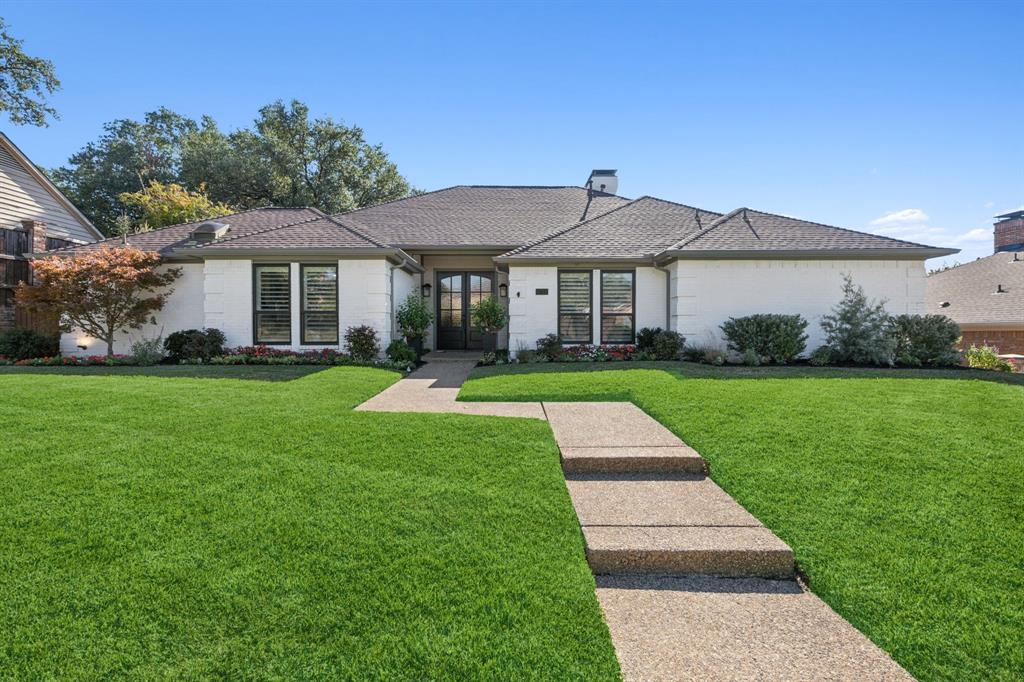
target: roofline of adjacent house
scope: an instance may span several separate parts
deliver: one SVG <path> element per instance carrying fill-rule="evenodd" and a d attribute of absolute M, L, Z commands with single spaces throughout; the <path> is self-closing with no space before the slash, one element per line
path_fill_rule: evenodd
<path fill-rule="evenodd" d="M 424 272 L 423 267 L 401 249 L 382 247 L 292 247 L 270 248 L 242 247 L 224 248 L 209 246 L 205 247 L 181 247 L 171 250 L 168 255 L 170 259 L 206 258 L 212 256 L 222 259 L 287 258 L 302 258 L 319 257 L 370 258 L 383 257 L 412 272 Z"/>
<path fill-rule="evenodd" d="M 661 263 L 676 259 L 818 259 L 876 260 L 927 259 L 960 253 L 959 249 L 931 247 L 903 247 L 901 248 L 851 248 L 829 249 L 745 250 L 735 249 L 705 250 L 682 250 L 672 249 L 658 253 L 655 257 L 656 262 Z"/>
<path fill-rule="evenodd" d="M 0 145 L 4 146 L 27 172 L 42 185 L 45 190 L 66 209 L 89 231 L 100 241 L 106 238 L 77 207 L 72 204 L 44 173 L 39 170 L 35 165 L 17 146 L 7 135 L 0 131 Z"/>

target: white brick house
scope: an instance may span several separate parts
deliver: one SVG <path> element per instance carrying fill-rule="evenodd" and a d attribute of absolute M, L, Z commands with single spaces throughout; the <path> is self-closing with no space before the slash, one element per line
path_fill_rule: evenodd
<path fill-rule="evenodd" d="M 469 324 L 469 307 L 485 296 L 497 296 L 507 305 L 511 321 L 497 342 L 514 350 L 532 347 L 539 337 L 555 332 L 567 343 L 631 343 L 640 327 L 675 329 L 699 344 L 720 339 L 719 325 L 729 317 L 763 312 L 803 314 L 809 321 L 810 349 L 821 343 L 817 322 L 840 299 L 843 274 L 849 274 L 872 297 L 884 298 L 891 313 L 924 313 L 926 259 L 956 252 L 742 208 L 723 214 L 648 197 L 631 200 L 616 195 L 615 171 L 595 171 L 585 187 L 452 187 L 330 217 L 314 209 L 278 208 L 256 209 L 208 222 L 174 226 L 130 237 L 133 246 L 158 252 L 184 272 L 156 324 L 118 339 L 115 352 L 127 352 L 131 339 L 190 328 L 213 327 L 224 331 L 230 346 L 269 344 L 293 349 L 342 348 L 345 328 L 365 324 L 375 327 L 384 345 L 397 336 L 394 308 L 413 291 L 429 298 L 437 316 L 424 345 L 441 350 L 482 348 L 482 335 Z M 68 333 L 62 340 L 63 353 L 100 353 L 99 341 Z M 69 250 L 91 249 L 116 243 L 103 242 Z"/>

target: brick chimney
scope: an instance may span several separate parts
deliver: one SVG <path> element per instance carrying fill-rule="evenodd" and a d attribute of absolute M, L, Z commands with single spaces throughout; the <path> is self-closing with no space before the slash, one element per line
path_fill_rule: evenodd
<path fill-rule="evenodd" d="M 22 220 L 21 223 L 23 229 L 28 233 L 29 243 L 29 248 L 31 253 L 38 253 L 46 251 L 46 226 L 45 222 L 37 220 Z"/>
<path fill-rule="evenodd" d="M 994 251 L 1024 251 L 1024 209 L 997 216 L 994 228 Z"/>

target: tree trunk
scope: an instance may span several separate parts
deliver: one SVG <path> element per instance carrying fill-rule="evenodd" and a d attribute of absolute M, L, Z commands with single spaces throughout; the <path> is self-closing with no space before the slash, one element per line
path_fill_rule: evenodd
<path fill-rule="evenodd" d="M 107 349 L 107 357 L 112 357 L 114 354 L 113 347 L 114 349 L 114 334 L 109 332 L 106 337 Z"/>

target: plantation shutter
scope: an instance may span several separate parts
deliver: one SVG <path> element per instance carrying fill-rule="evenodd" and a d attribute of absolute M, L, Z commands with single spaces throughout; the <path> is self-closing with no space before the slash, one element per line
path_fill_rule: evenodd
<path fill-rule="evenodd" d="M 602 271 L 601 276 L 601 343 L 629 344 L 634 342 L 634 272 L 630 271 L 620 272 Z"/>
<path fill-rule="evenodd" d="M 302 270 L 302 343 L 307 344 L 338 344 L 338 306 L 337 265 L 303 265 Z"/>
<path fill-rule="evenodd" d="M 290 265 L 258 265 L 254 267 L 255 288 L 254 307 L 254 339 L 256 344 L 289 344 L 291 340 L 291 309 Z"/>
<path fill-rule="evenodd" d="M 563 343 L 589 343 L 592 338 L 592 273 L 588 271 L 560 271 L 558 275 L 559 317 L 559 335 Z"/>

